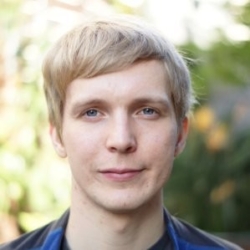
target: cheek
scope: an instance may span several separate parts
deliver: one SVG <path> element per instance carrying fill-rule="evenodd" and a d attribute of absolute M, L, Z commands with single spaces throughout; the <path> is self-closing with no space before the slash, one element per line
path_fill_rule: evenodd
<path fill-rule="evenodd" d="M 83 133 L 84 130 L 78 129 L 79 130 L 71 131 L 65 131 L 64 138 L 64 142 L 66 151 L 68 156 L 68 160 L 70 165 L 72 169 L 72 171 L 82 172 L 86 172 L 88 168 L 87 166 L 91 164 L 93 164 L 93 158 L 94 160 L 97 156 L 98 151 L 98 147 L 100 147 L 100 141 L 98 137 L 97 137 L 95 133 Z"/>
<path fill-rule="evenodd" d="M 68 154 L 75 154 L 79 152 L 83 155 L 88 155 L 88 153 L 94 151 L 95 148 L 99 145 L 100 145 L 101 139 L 100 134 L 98 129 L 89 129 L 91 128 L 85 126 L 75 125 L 70 128 L 66 131 L 64 131 L 63 137 L 66 150 Z"/>
<path fill-rule="evenodd" d="M 159 156 L 167 159 L 168 158 L 172 156 L 174 156 L 175 146 L 176 148 L 177 134 L 176 129 L 175 130 L 174 128 L 168 131 L 161 130 L 164 131 L 161 133 L 159 129 L 158 133 L 154 133 L 153 135 L 148 138 L 148 144 L 150 148 L 152 154 L 156 154 L 156 157 L 160 157 Z"/>
<path fill-rule="evenodd" d="M 157 134 L 153 137 L 151 137 L 148 143 L 147 153 L 144 152 L 144 155 L 147 155 L 148 159 L 151 162 L 153 169 L 154 167 L 153 171 L 156 176 L 157 179 L 161 182 L 167 179 L 171 171 L 174 159 L 175 151 L 176 139 L 176 135 L 175 130 L 172 130 L 168 132 L 170 133 L 159 133 Z"/>

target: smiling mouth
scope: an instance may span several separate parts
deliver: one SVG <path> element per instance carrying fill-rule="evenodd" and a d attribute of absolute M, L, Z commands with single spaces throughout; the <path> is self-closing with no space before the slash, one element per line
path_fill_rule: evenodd
<path fill-rule="evenodd" d="M 109 170 L 100 171 L 100 172 L 104 177 L 105 178 L 111 181 L 123 182 L 132 180 L 140 175 L 143 171 L 143 169 L 136 170 L 132 169 L 107 169 Z"/>

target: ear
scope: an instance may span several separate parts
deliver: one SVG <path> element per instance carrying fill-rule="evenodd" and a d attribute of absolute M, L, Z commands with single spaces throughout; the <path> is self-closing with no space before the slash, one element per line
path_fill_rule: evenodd
<path fill-rule="evenodd" d="M 188 136 L 189 124 L 189 119 L 190 118 L 186 117 L 181 121 L 179 129 L 178 136 L 175 149 L 175 157 L 177 157 L 183 150 L 185 148 L 187 136 Z"/>
<path fill-rule="evenodd" d="M 61 139 L 58 134 L 57 130 L 55 126 L 50 124 L 50 134 L 52 142 L 53 145 L 56 152 L 59 156 L 63 158 L 67 157 L 67 154 L 65 148 Z"/>

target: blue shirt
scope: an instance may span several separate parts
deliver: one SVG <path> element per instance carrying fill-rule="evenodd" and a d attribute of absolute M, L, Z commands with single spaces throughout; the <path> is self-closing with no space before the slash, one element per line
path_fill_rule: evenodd
<path fill-rule="evenodd" d="M 169 214 L 167 210 L 164 210 L 165 227 L 165 231 L 163 235 L 149 250 L 243 250 L 243 249 L 227 241 L 221 239 L 213 235 L 203 231 Z M 0 246 L 0 250 L 62 250 L 62 248 L 65 236 L 65 232 L 69 216 L 69 209 L 57 220 L 50 223 L 49 224 L 38 229 L 23 235 L 11 242 Z"/>

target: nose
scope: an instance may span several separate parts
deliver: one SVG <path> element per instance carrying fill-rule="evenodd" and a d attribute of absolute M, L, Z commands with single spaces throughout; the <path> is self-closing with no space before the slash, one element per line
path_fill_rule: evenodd
<path fill-rule="evenodd" d="M 136 135 L 134 130 L 133 121 L 131 121 L 128 117 L 124 115 L 120 115 L 112 119 L 111 124 L 109 128 L 109 130 L 106 144 L 108 149 L 110 152 L 125 153 L 131 153 L 135 151 L 136 151 L 137 145 Z"/>

